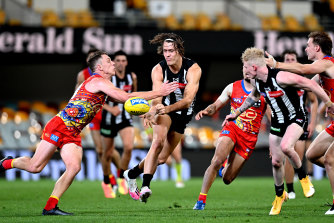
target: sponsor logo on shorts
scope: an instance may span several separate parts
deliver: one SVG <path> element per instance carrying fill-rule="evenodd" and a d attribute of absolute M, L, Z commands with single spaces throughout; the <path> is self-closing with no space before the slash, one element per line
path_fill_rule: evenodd
<path fill-rule="evenodd" d="M 246 152 L 250 152 L 250 149 L 248 148 L 246 148 Z"/>
<path fill-rule="evenodd" d="M 230 132 L 231 131 L 225 130 L 223 130 L 221 134 L 229 134 Z"/>
<path fill-rule="evenodd" d="M 301 123 L 303 122 L 303 119 L 296 119 L 296 122 Z"/>
<path fill-rule="evenodd" d="M 271 127 L 271 130 L 276 132 L 280 132 L 281 131 L 280 128 Z"/>
<path fill-rule="evenodd" d="M 90 123 L 89 126 L 90 128 L 94 128 L 94 123 Z"/>
<path fill-rule="evenodd" d="M 59 138 L 59 137 L 53 134 L 52 134 L 50 138 L 52 140 L 56 142 L 58 142 Z"/>
<path fill-rule="evenodd" d="M 326 127 L 328 128 L 332 125 L 330 124 Z"/>
<path fill-rule="evenodd" d="M 107 135 L 111 133 L 111 130 L 106 129 L 102 129 L 101 127 L 101 133 L 106 134 Z"/>

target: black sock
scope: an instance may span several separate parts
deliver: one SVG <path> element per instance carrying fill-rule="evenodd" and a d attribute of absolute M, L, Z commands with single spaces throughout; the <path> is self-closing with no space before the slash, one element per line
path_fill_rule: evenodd
<path fill-rule="evenodd" d="M 142 172 L 143 174 L 143 169 L 142 171 L 139 167 L 139 164 L 133 168 L 129 170 L 128 175 L 130 179 L 136 179 Z"/>
<path fill-rule="evenodd" d="M 306 177 L 306 173 L 304 169 L 303 170 L 303 166 L 302 165 L 299 169 L 295 169 L 295 171 L 298 175 L 299 180 L 300 180 Z"/>
<path fill-rule="evenodd" d="M 150 188 L 150 183 L 153 177 L 153 175 L 151 174 L 144 174 L 143 176 L 143 180 L 142 187 L 145 187 L 146 186 Z"/>
<path fill-rule="evenodd" d="M 109 175 L 104 175 L 104 179 L 103 180 L 105 184 L 110 184 L 110 180 Z"/>
<path fill-rule="evenodd" d="M 124 174 L 123 176 L 125 170 L 121 169 L 120 170 L 119 177 L 123 179 L 124 178 Z"/>
<path fill-rule="evenodd" d="M 286 184 L 288 193 L 293 192 L 294 192 L 294 187 L 293 183 L 288 183 Z"/>
<path fill-rule="evenodd" d="M 275 189 L 276 195 L 277 196 L 279 197 L 282 196 L 284 189 L 284 182 L 282 185 L 278 186 L 275 185 Z"/>

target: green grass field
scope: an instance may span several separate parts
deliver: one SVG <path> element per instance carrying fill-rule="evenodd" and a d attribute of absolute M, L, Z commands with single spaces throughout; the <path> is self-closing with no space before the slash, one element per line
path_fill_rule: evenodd
<path fill-rule="evenodd" d="M 76 216 L 42 216 L 41 213 L 55 182 L 47 180 L 25 182 L 21 181 L 8 182 L 3 179 L 0 180 L 0 222 L 86 222 L 131 222 L 135 223 L 144 222 L 260 222 L 334 222 L 334 216 L 325 216 L 324 214 L 329 208 L 326 203 L 332 203 L 330 185 L 327 179 L 313 182 L 316 189 L 314 197 L 308 199 L 303 196 L 299 182 L 295 183 L 295 187 L 297 198 L 284 203 L 280 216 L 268 216 L 274 196 L 273 178 L 249 178 L 239 177 L 230 185 L 225 185 L 220 179 L 216 180 L 208 195 L 206 209 L 202 211 L 196 211 L 192 210 L 201 188 L 202 179 L 196 178 L 186 182 L 186 187 L 182 189 L 175 189 L 173 181 L 155 181 L 151 183 L 152 195 L 146 204 L 131 199 L 129 195 L 121 195 L 114 199 L 105 199 L 99 181 L 75 181 L 69 189 L 60 200 L 59 207 L 67 212 L 74 212 Z"/>

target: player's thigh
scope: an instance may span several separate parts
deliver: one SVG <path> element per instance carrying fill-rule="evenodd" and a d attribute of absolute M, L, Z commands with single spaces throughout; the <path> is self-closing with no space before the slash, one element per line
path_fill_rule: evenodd
<path fill-rule="evenodd" d="M 152 126 L 153 130 L 153 140 L 163 140 L 167 138 L 167 135 L 172 122 L 170 117 L 167 115 L 158 115 L 158 117 L 156 119 L 157 124 Z"/>
<path fill-rule="evenodd" d="M 234 142 L 230 137 L 226 136 L 222 136 L 218 138 L 217 145 L 215 151 L 214 156 L 212 160 L 213 162 L 217 160 L 218 161 L 222 163 L 223 162 L 224 162 L 228 155 L 233 151 L 235 144 Z"/>
<path fill-rule="evenodd" d="M 81 163 L 82 159 L 83 152 L 82 147 L 79 146 L 73 143 L 68 143 L 70 144 L 65 144 L 60 151 L 60 154 L 66 166 L 66 168 L 71 167 L 75 168 L 79 170 L 80 170 Z"/>
<path fill-rule="evenodd" d="M 133 126 L 130 126 L 126 127 L 120 130 L 119 133 L 123 143 L 124 147 L 124 148 L 128 148 L 132 149 L 134 144 L 134 128 Z"/>
<path fill-rule="evenodd" d="M 52 157 L 55 152 L 57 148 L 56 146 L 51 143 L 44 140 L 43 139 L 37 148 L 32 158 L 31 157 L 31 162 L 35 164 L 34 165 L 38 166 L 42 166 L 44 167 Z"/>
<path fill-rule="evenodd" d="M 304 131 L 302 127 L 295 123 L 291 123 L 287 128 L 281 141 L 281 146 L 283 149 L 288 148 L 294 148 L 295 145 L 298 140 L 303 133 Z"/>
<path fill-rule="evenodd" d="M 228 160 L 228 164 L 224 173 L 224 178 L 234 179 L 240 172 L 242 168 L 246 162 L 246 160 L 237 153 L 236 152 L 232 152 L 229 157 Z"/>
<path fill-rule="evenodd" d="M 320 157 L 324 155 L 333 142 L 333 140 L 334 138 L 324 130 L 314 139 L 314 140 L 310 145 L 307 151 L 308 157 L 311 158 L 316 157 Z"/>
<path fill-rule="evenodd" d="M 172 153 L 181 140 L 183 136 L 183 134 L 178 133 L 174 131 L 172 131 L 167 134 L 167 138 L 164 143 L 163 148 L 159 155 L 159 161 L 161 161 L 165 162 L 167 159 Z"/>
<path fill-rule="evenodd" d="M 114 148 L 114 138 L 112 137 L 106 137 L 102 136 L 103 152 L 104 153 L 106 153 L 113 150 Z"/>

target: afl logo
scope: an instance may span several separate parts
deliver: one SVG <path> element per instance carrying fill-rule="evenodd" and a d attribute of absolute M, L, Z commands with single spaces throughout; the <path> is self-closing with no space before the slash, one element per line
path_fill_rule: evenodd
<path fill-rule="evenodd" d="M 236 103 L 242 103 L 242 99 L 238 98 L 233 98 L 233 101 Z"/>

